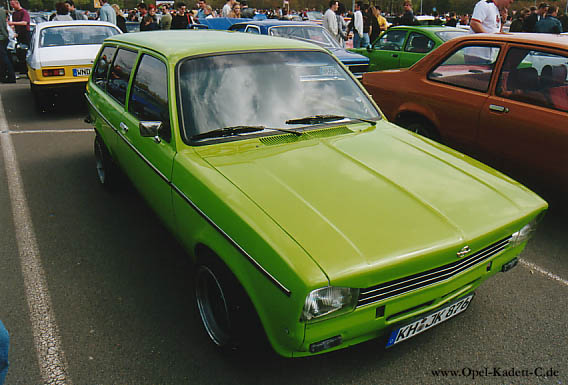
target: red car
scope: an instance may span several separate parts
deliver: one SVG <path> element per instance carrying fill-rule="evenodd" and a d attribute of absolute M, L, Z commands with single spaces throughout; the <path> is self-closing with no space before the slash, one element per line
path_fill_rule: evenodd
<path fill-rule="evenodd" d="M 503 171 L 535 184 L 541 183 L 568 191 L 568 36 L 536 34 L 474 34 L 452 39 L 408 69 L 365 73 L 362 82 L 389 120 L 412 131 L 448 145 L 490 164 Z"/>

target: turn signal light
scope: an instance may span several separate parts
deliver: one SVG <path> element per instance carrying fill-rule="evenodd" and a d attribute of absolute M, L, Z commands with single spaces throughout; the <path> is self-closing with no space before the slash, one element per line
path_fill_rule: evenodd
<path fill-rule="evenodd" d="M 43 69 L 42 72 L 43 77 L 60 76 L 64 76 L 65 74 L 65 72 L 63 68 L 59 68 L 57 69 Z"/>

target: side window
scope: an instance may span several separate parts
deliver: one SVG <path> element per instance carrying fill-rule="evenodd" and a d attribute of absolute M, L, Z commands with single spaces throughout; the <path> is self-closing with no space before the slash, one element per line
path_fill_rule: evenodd
<path fill-rule="evenodd" d="M 435 46 L 435 42 L 426 36 L 419 33 L 412 32 L 409 36 L 408 41 L 404 50 L 408 52 L 421 53 L 427 53 L 431 51 Z"/>
<path fill-rule="evenodd" d="M 511 48 L 506 56 L 495 95 L 506 98 L 521 101 L 526 103 L 548 107 L 568 112 L 568 57 L 545 52 L 519 48 Z"/>
<path fill-rule="evenodd" d="M 260 34 L 260 30 L 255 26 L 247 26 L 246 31 L 248 33 L 256 34 Z"/>
<path fill-rule="evenodd" d="M 468 46 L 463 47 L 456 51 L 428 74 L 428 79 L 434 81 L 444 83 L 455 86 L 474 90 L 487 93 L 493 72 L 494 65 L 500 52 L 500 48 L 488 46 Z"/>
<path fill-rule="evenodd" d="M 116 47 L 107 46 L 103 48 L 103 49 L 95 65 L 93 75 L 93 79 L 96 85 L 104 89 L 106 85 L 107 80 L 108 70 L 112 61 L 114 54 L 116 51 Z"/>
<path fill-rule="evenodd" d="M 382 37 L 375 43 L 374 48 L 380 50 L 401 51 L 403 46 L 407 31 L 403 30 L 392 30 L 394 31 L 389 31 L 382 35 Z"/>
<path fill-rule="evenodd" d="M 110 71 L 107 88 L 107 92 L 123 105 L 125 105 L 127 89 L 131 73 L 137 57 L 137 53 L 135 52 L 123 49 L 119 49 L 112 64 Z"/>
<path fill-rule="evenodd" d="M 129 112 L 142 121 L 160 121 L 164 124 L 160 133 L 160 137 L 169 142 L 171 138 L 171 134 L 168 103 L 168 88 L 167 69 L 165 64 L 161 61 L 149 55 L 143 55 L 135 75 L 133 82 L 129 106 Z"/>

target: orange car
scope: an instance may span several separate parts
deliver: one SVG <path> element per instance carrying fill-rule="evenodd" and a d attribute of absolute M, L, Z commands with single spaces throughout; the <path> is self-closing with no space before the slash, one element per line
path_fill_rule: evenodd
<path fill-rule="evenodd" d="M 452 39 L 409 69 L 365 73 L 362 82 L 389 120 L 419 134 L 441 142 L 488 163 L 505 172 L 513 174 L 520 179 L 562 188 L 568 192 L 568 36 L 533 34 L 475 34 Z"/>

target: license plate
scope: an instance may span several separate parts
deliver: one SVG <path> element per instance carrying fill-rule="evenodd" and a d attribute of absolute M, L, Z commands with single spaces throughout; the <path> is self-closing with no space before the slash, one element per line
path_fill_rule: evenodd
<path fill-rule="evenodd" d="M 73 76 L 77 77 L 80 76 L 89 76 L 91 71 L 91 68 L 74 68 L 73 71 Z"/>
<path fill-rule="evenodd" d="M 386 346 L 387 348 L 413 337 L 447 320 L 461 313 L 467 309 L 474 295 L 472 294 L 459 300 L 447 306 L 411 323 L 392 331 Z"/>

